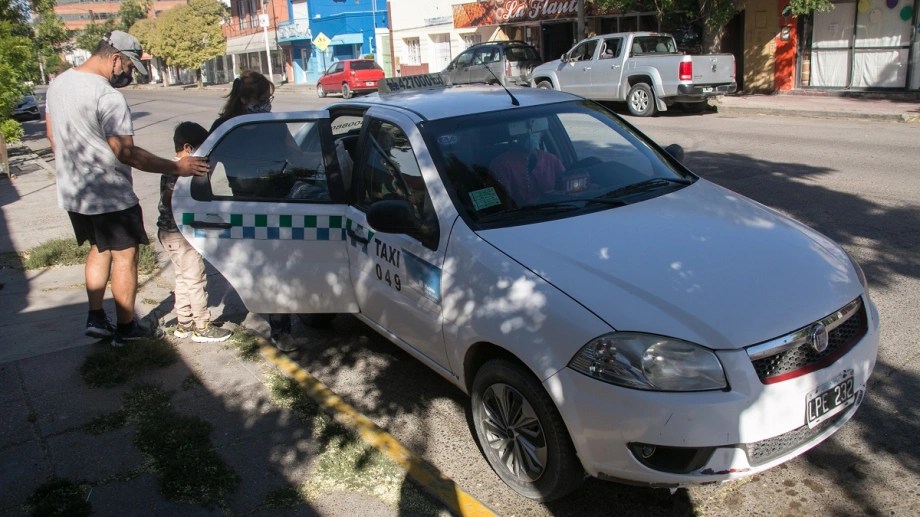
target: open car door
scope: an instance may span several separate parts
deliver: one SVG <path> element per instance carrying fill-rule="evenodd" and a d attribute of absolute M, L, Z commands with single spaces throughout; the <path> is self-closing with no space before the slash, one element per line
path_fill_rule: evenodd
<path fill-rule="evenodd" d="M 175 221 L 185 237 L 230 283 L 250 311 L 260 313 L 358 313 L 351 280 L 346 246 L 344 189 L 330 130 L 328 111 L 241 115 L 226 122 L 211 134 L 195 154 L 208 157 L 211 168 L 208 176 L 179 179 L 172 200 Z"/>

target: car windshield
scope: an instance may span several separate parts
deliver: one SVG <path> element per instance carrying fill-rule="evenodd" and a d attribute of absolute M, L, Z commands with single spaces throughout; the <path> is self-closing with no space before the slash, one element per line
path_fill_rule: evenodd
<path fill-rule="evenodd" d="M 375 61 L 367 60 L 362 61 L 353 61 L 351 64 L 351 68 L 354 70 L 365 70 L 378 69 L 380 68 Z"/>
<path fill-rule="evenodd" d="M 525 46 L 511 46 L 504 49 L 508 60 L 513 61 L 541 61 L 539 56 L 533 47 Z"/>
<path fill-rule="evenodd" d="M 440 172 L 461 214 L 475 228 L 525 224 L 547 219 L 564 217 L 636 203 L 681 189 L 695 179 L 625 122 L 602 107 L 589 101 L 573 101 L 562 103 L 447 119 L 423 123 L 422 130 Z"/>

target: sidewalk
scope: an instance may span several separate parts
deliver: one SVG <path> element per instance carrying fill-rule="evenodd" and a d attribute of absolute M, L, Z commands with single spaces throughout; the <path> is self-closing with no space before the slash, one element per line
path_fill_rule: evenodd
<path fill-rule="evenodd" d="M 125 357 L 148 360 L 143 354 L 119 355 L 123 350 L 81 335 L 87 314 L 82 265 L 25 271 L 14 252 L 24 251 L 50 239 L 70 235 L 69 219 L 58 207 L 52 169 L 22 144 L 11 145 L 12 176 L 0 176 L 0 412 L 0 515 L 29 515 L 25 504 L 31 496 L 50 504 L 55 496 L 36 492 L 51 480 L 62 479 L 71 489 L 58 488 L 56 496 L 67 493 L 89 504 L 93 515 L 276 515 L 375 516 L 448 515 L 448 511 L 408 479 L 403 468 L 364 445 L 356 435 L 329 434 L 342 428 L 311 402 L 312 413 L 294 409 L 305 404 L 280 397 L 274 385 L 284 379 L 264 342 L 199 344 L 167 337 L 176 346 L 155 348 L 148 354 L 156 359 L 164 348 L 176 350 L 175 358 L 132 373 L 124 382 L 107 387 L 90 386 L 91 365 L 115 359 L 101 374 L 113 375 Z M 169 327 L 174 324 L 171 292 L 173 272 L 165 254 L 160 253 L 161 270 L 140 280 L 136 312 Z M 209 293 L 214 309 L 211 314 L 228 328 L 245 328 L 256 335 L 267 336 L 268 326 L 261 316 L 250 314 L 219 274 L 209 271 Z M 159 429 L 141 419 L 131 401 L 151 391 L 165 398 L 165 410 L 153 419 L 179 423 L 175 427 Z M 328 473 L 332 459 L 365 450 L 370 467 L 355 464 L 345 480 Z M 193 467 L 206 464 L 208 474 L 195 477 Z M 113 316 L 115 307 L 108 293 L 104 308 Z M 179 472 L 172 462 L 192 462 Z M 167 462 L 168 449 L 182 451 Z M 204 439 L 201 435 L 189 432 L 204 426 Z M 69 515 L 82 515 L 71 505 Z M 169 481 L 187 484 L 169 488 Z"/>
<path fill-rule="evenodd" d="M 112 350 L 109 346 L 81 335 L 87 312 L 82 265 L 25 271 L 11 252 L 22 252 L 53 238 L 71 235 L 67 215 L 57 207 L 53 170 L 22 144 L 10 145 L 13 177 L 0 177 L 0 312 L 0 414 L 6 415 L 0 427 L 0 515 L 26 515 L 22 505 L 47 480 L 59 477 L 77 484 L 96 515 L 181 515 L 272 514 L 346 516 L 358 515 L 395 516 L 447 513 L 443 506 L 427 497 L 401 473 L 395 486 L 381 482 L 367 491 L 332 482 L 318 483 L 324 459 L 331 453 L 326 442 L 316 437 L 314 427 L 300 419 L 290 407 L 279 404 L 268 383 L 279 370 L 270 360 L 241 353 L 239 347 L 222 344 L 198 344 L 176 340 L 177 361 L 133 375 L 127 383 L 107 388 L 91 387 L 78 369 L 88 361 Z M 93 435 L 85 426 L 125 411 L 127 397 L 142 383 L 154 385 L 171 394 L 168 403 L 174 413 L 202 419 L 212 428 L 207 437 L 219 457 L 240 480 L 222 499 L 222 506 L 180 502 L 162 495 L 162 475 L 136 445 L 140 426 L 133 422 Z M 741 95 L 721 97 L 716 104 L 721 115 L 734 113 L 878 120 L 917 123 L 920 119 L 920 101 L 792 95 Z M 173 273 L 165 261 L 157 273 L 141 280 L 137 297 L 139 314 L 173 325 L 171 289 Z M 241 325 L 257 334 L 267 332 L 267 324 L 260 316 L 249 314 L 223 279 L 212 272 L 208 283 L 215 315 L 229 326 Z M 277 507 L 277 500 L 291 496 L 291 488 L 306 486 L 311 498 L 292 507 Z M 278 94 L 312 94 L 311 86 L 281 85 Z M 113 315 L 111 298 L 106 300 L 106 310 Z"/>

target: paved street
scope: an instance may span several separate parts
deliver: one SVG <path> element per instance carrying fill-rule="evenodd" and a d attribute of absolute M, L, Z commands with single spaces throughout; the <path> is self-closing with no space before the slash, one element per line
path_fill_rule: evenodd
<path fill-rule="evenodd" d="M 853 515 L 862 514 L 917 515 L 920 511 L 920 391 L 920 317 L 920 176 L 920 124 L 871 120 L 807 118 L 731 112 L 692 116 L 676 113 L 648 119 L 626 118 L 662 145 L 678 143 L 685 147 L 687 167 L 704 177 L 792 216 L 838 241 L 863 264 L 882 318 L 881 351 L 866 402 L 849 425 L 816 449 L 774 470 L 736 483 L 671 491 L 630 487 L 592 480 L 572 496 L 554 503 L 540 504 L 518 497 L 499 481 L 479 452 L 469 428 L 466 396 L 352 317 L 339 316 L 330 329 L 301 329 L 311 344 L 290 357 L 417 454 L 429 461 L 466 491 L 502 516 L 583 515 Z M 172 156 L 171 132 L 179 121 L 192 120 L 208 127 L 221 107 L 223 90 L 137 90 L 125 92 L 134 113 L 138 144 L 162 156 Z M 64 212 L 50 206 L 38 232 L 11 235 L 8 245 L 19 251 L 53 237 L 70 235 Z M 318 109 L 338 98 L 319 99 L 309 91 L 278 92 L 273 110 Z M 137 172 L 134 181 L 151 232 L 155 218 L 158 176 Z M 42 156 L 48 156 L 41 122 L 28 122 L 25 143 Z M 225 313 L 245 311 L 223 283 L 214 279 Z M 7 225 L 18 221 L 7 205 L 3 209 Z"/>

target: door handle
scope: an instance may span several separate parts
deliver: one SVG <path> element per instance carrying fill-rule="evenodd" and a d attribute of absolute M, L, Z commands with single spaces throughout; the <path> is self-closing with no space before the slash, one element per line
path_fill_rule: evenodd
<path fill-rule="evenodd" d="M 346 232 L 349 237 L 362 244 L 368 244 L 370 240 L 361 235 L 359 235 L 352 229 L 348 229 Z"/>
<path fill-rule="evenodd" d="M 611 64 L 611 69 L 617 69 L 621 66 L 618 64 L 613 64 L 612 66 Z"/>
<path fill-rule="evenodd" d="M 215 229 L 219 230 L 228 229 L 232 227 L 231 223 L 221 222 L 194 221 L 189 224 L 192 228 L 209 230 L 210 229 Z"/>
<path fill-rule="evenodd" d="M 584 71 L 586 72 L 591 70 L 593 68 L 591 67 L 584 67 L 583 70 Z"/>

